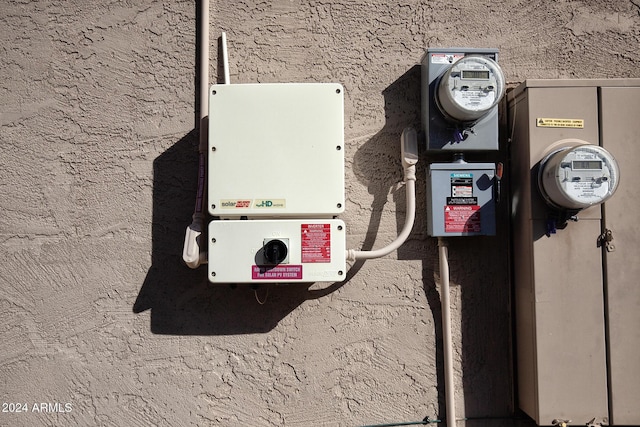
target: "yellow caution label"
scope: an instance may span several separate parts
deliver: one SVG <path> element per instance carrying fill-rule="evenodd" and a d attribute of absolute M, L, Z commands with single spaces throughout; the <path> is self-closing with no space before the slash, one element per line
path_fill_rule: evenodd
<path fill-rule="evenodd" d="M 584 119 L 572 119 L 550 118 L 536 118 L 536 126 L 539 127 L 564 128 L 577 128 L 581 129 L 584 128 Z"/>

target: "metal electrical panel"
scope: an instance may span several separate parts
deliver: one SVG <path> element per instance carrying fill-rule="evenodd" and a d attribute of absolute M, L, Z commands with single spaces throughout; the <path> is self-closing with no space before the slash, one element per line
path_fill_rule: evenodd
<path fill-rule="evenodd" d="M 428 48 L 421 61 L 422 109 L 422 119 L 427 151 L 433 154 L 451 154 L 451 163 L 433 163 L 428 166 L 427 193 L 428 235 L 437 237 L 456 236 L 496 235 L 495 206 L 501 176 L 496 176 L 496 164 L 467 162 L 464 158 L 465 153 L 472 156 L 479 151 L 498 151 L 498 106 L 505 92 L 504 74 L 497 63 L 498 49 L 450 48 Z"/>
<path fill-rule="evenodd" d="M 427 151 L 452 150 L 456 152 L 469 151 L 498 150 L 498 111 L 497 104 L 504 92 L 504 79 L 497 63 L 498 49 L 450 48 L 429 48 L 421 61 L 422 101 L 422 122 L 427 141 Z M 467 104 L 467 108 L 455 104 L 463 102 Z M 474 115 L 474 110 L 483 113 L 478 116 Z M 490 110 L 484 115 L 485 108 Z"/>
<path fill-rule="evenodd" d="M 640 285 L 640 264 L 635 259 L 640 249 L 640 232 L 634 213 L 640 211 L 636 187 L 632 175 L 640 159 L 640 79 L 612 79 L 608 80 L 528 80 L 508 94 L 509 131 L 513 131 L 511 138 L 511 162 L 514 278 L 517 355 L 517 377 L 519 405 L 539 426 L 565 422 L 569 425 L 605 424 L 624 425 L 640 425 L 640 356 Z M 573 200 L 578 208 L 590 197 L 602 197 L 604 204 L 591 206 L 579 211 L 576 218 L 556 230 L 553 225 L 556 213 L 539 187 L 546 185 L 546 193 L 554 193 L 553 185 L 539 182 L 540 164 L 548 160 L 551 167 L 556 166 L 551 156 L 558 155 L 568 184 L 585 180 L 611 179 L 603 164 L 610 161 L 606 155 L 598 158 L 600 147 L 614 156 L 621 170 L 616 195 L 597 194 L 602 187 L 595 186 L 595 195 L 586 194 L 583 186 L 576 184 L 577 197 L 558 193 L 551 198 L 556 201 Z"/>
<path fill-rule="evenodd" d="M 428 232 L 429 236 L 455 236 L 496 235 L 494 190 L 495 172 L 495 163 L 434 163 L 429 165 L 427 180 L 427 187 L 430 191 L 427 198 Z"/>
<path fill-rule="evenodd" d="M 344 135 L 343 86 L 332 83 L 290 84 L 250 84 L 212 85 L 209 96 L 208 211 L 214 218 L 208 229 L 208 265 L 209 281 L 216 283 L 293 283 L 323 281 L 342 281 L 346 276 L 346 235 L 344 222 L 334 218 L 345 210 L 344 174 Z"/>

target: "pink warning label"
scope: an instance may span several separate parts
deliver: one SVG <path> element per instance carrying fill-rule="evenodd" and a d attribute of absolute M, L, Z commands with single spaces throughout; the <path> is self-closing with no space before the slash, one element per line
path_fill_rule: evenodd
<path fill-rule="evenodd" d="M 302 280 L 302 265 L 279 265 L 271 267 L 252 265 L 252 280 Z"/>
<path fill-rule="evenodd" d="M 301 224 L 301 257 L 303 263 L 331 263 L 331 224 Z"/>
<path fill-rule="evenodd" d="M 445 232 L 449 233 L 458 232 L 481 232 L 480 206 L 474 205 L 446 205 L 444 214 Z"/>

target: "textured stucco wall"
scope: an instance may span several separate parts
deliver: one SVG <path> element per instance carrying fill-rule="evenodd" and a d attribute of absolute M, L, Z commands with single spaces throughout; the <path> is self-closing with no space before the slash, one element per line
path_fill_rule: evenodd
<path fill-rule="evenodd" d="M 191 271 L 180 262 L 185 227 L 190 223 L 196 181 L 196 4 L 186 1 L 4 1 L 0 11 L 0 383 L 2 402 L 27 403 L 28 413 L 0 413 L 0 425 L 236 425 L 267 426 L 354 425 L 444 417 L 441 338 L 436 242 L 427 236 L 424 210 L 419 210 L 413 233 L 405 246 L 385 259 L 355 265 L 345 285 L 286 286 L 258 290 L 257 296 L 268 300 L 260 306 L 252 289 L 209 286 L 203 270 Z M 211 1 L 212 81 L 219 75 L 215 39 L 221 31 L 228 31 L 232 83 L 338 81 L 345 86 L 347 224 L 349 247 L 378 247 L 393 239 L 403 222 L 405 205 L 398 154 L 399 133 L 407 125 L 419 126 L 419 77 L 416 66 L 426 46 L 499 47 L 501 64 L 510 84 L 529 78 L 592 77 L 640 77 L 640 3 L 633 1 L 429 1 L 343 0 Z M 511 416 L 512 410 L 507 226 L 495 238 L 455 240 L 450 246 L 458 412 L 459 416 Z M 513 425 L 512 421 L 487 420 L 466 425 Z M 418 183 L 418 207 L 424 206 L 423 174 Z M 32 409 L 42 402 L 52 403 L 43 414 Z"/>

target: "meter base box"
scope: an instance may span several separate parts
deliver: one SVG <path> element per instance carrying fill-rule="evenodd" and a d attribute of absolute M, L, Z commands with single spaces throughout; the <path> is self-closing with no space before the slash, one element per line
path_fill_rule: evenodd
<path fill-rule="evenodd" d="M 577 80 L 529 80 L 508 93 L 508 128 L 514 130 L 511 148 L 512 232 L 515 328 L 519 407 L 539 425 L 551 425 L 554 419 L 571 419 L 571 425 L 603 424 L 610 425 L 640 425 L 640 356 L 640 309 L 639 263 L 633 260 L 640 250 L 640 229 L 636 213 L 640 211 L 637 181 L 633 179 L 640 157 L 638 138 L 640 132 L 640 79 L 613 79 L 601 80 L 581 79 Z M 614 155 L 621 171 L 621 178 L 615 194 L 603 204 L 586 208 L 578 213 L 579 220 L 548 235 L 548 208 L 538 188 L 537 171 L 542 160 L 557 149 L 580 141 L 602 147 Z M 615 251 L 598 240 L 605 231 L 610 230 Z"/>
<path fill-rule="evenodd" d="M 495 163 L 434 163 L 429 166 L 427 181 L 427 212 L 428 216 L 427 229 L 429 235 L 434 237 L 455 236 L 496 235 L 494 190 L 495 174 Z"/>
<path fill-rule="evenodd" d="M 208 232 L 209 239 L 208 250 L 208 276 L 211 283 L 276 283 L 335 282 L 344 281 L 346 274 L 346 234 L 344 221 L 335 219 L 323 220 L 223 220 L 210 222 Z M 268 256 L 264 251 L 270 241 L 278 241 L 287 248 L 282 255 L 282 262 L 275 264 L 267 260 Z"/>
<path fill-rule="evenodd" d="M 208 208 L 211 215 L 229 219 L 277 217 L 299 218 L 330 217 L 343 213 L 345 204 L 344 179 L 344 134 L 343 87 L 336 83 L 285 83 L 281 84 L 250 84 L 214 85 L 210 88 L 209 105 Z"/>
<path fill-rule="evenodd" d="M 458 124 L 445 118 L 436 103 L 437 82 L 451 66 L 453 62 L 467 55 L 481 55 L 497 61 L 498 49 L 454 48 L 428 48 L 421 61 L 422 121 L 426 138 L 428 151 L 453 150 L 458 152 L 467 151 L 498 151 L 498 106 L 494 107 L 494 109 L 471 126 L 474 132 L 467 132 L 465 140 L 460 140 L 456 134 L 464 131 L 464 124 Z"/>

